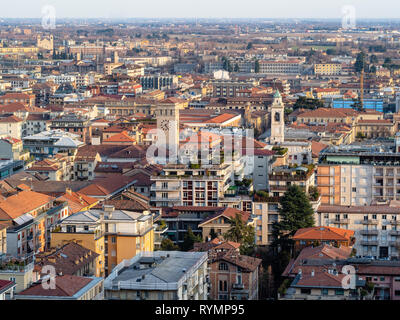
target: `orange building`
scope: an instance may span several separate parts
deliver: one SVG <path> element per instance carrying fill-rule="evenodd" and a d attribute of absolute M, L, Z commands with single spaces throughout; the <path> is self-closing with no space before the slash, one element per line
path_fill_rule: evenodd
<path fill-rule="evenodd" d="M 304 228 L 297 230 L 296 234 L 292 238 L 295 242 L 295 246 L 297 249 L 301 249 L 305 247 L 311 246 L 318 243 L 318 245 L 325 244 L 337 247 L 345 246 L 346 247 L 351 247 L 354 243 L 355 239 L 354 237 L 355 231 L 346 229 L 342 229 L 338 228 L 321 226 L 322 227 L 316 227 Z"/>

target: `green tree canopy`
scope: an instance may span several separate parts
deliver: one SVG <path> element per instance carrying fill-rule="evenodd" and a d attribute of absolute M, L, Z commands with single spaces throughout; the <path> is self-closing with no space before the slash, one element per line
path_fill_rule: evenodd
<path fill-rule="evenodd" d="M 200 235 L 196 236 L 193 232 L 191 228 L 189 227 L 187 232 L 185 235 L 184 240 L 181 246 L 182 251 L 188 251 L 194 248 L 194 243 L 198 242 L 202 242 L 202 239 Z"/>
<path fill-rule="evenodd" d="M 168 238 L 166 238 L 162 240 L 161 245 L 161 250 L 166 251 L 175 251 L 179 250 L 179 247 L 173 243 L 173 241 Z"/>
<path fill-rule="evenodd" d="M 224 239 L 236 242 L 241 244 L 240 250 L 241 254 L 249 255 L 253 250 L 255 246 L 255 231 L 253 226 L 245 224 L 240 214 L 237 213 L 234 218 L 230 221 L 231 226 L 229 230 L 224 234 Z"/>
<path fill-rule="evenodd" d="M 273 225 L 273 233 L 278 242 L 284 245 L 292 244 L 289 238 L 295 234 L 298 229 L 310 227 L 314 226 L 314 211 L 306 194 L 298 185 L 291 185 L 280 201 L 280 206 L 279 210 L 281 221 L 277 222 Z"/>
<path fill-rule="evenodd" d="M 318 99 L 308 98 L 301 96 L 296 100 L 296 101 L 294 105 L 293 106 L 293 110 L 295 110 L 299 108 L 309 109 L 313 110 L 324 106 L 324 105 L 323 101 Z"/>
<path fill-rule="evenodd" d="M 255 73 L 259 73 L 260 71 L 260 64 L 258 60 L 255 60 Z"/>
<path fill-rule="evenodd" d="M 360 52 L 357 56 L 356 59 L 355 65 L 354 65 L 356 73 L 357 72 L 361 72 L 364 68 L 365 70 L 365 54 L 364 52 Z"/>

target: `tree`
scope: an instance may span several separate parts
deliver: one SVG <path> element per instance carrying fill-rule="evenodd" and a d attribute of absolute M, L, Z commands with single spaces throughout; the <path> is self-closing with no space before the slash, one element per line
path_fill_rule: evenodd
<path fill-rule="evenodd" d="M 279 213 L 281 218 L 281 222 L 275 222 L 273 226 L 273 233 L 276 239 L 275 246 L 278 244 L 287 249 L 291 248 L 292 244 L 292 240 L 290 238 L 295 234 L 298 229 L 311 227 L 314 226 L 314 211 L 306 194 L 298 185 L 291 185 L 288 189 L 280 201 Z"/>
<path fill-rule="evenodd" d="M 231 227 L 224 235 L 224 239 L 236 242 L 241 244 L 240 249 L 241 254 L 249 255 L 253 250 L 255 246 L 255 231 L 253 226 L 245 224 L 240 214 L 237 213 L 234 218 L 230 220 Z"/>
<path fill-rule="evenodd" d="M 357 72 L 361 72 L 365 67 L 365 56 L 364 52 L 361 51 L 357 56 L 356 59 L 355 65 L 354 65 L 356 73 Z"/>
<path fill-rule="evenodd" d="M 211 228 L 210 232 L 209 236 L 210 234 L 211 240 L 212 240 L 216 238 L 217 238 L 217 234 L 215 232 L 214 228 Z"/>
<path fill-rule="evenodd" d="M 370 58 L 370 62 L 371 64 L 375 64 L 379 62 L 377 56 L 375 55 L 371 55 Z"/>
<path fill-rule="evenodd" d="M 194 248 L 194 243 L 198 242 L 202 242 L 202 240 L 201 236 L 196 236 L 193 232 L 191 228 L 189 227 L 187 232 L 184 237 L 184 240 L 181 246 L 182 251 L 188 251 Z"/>
<path fill-rule="evenodd" d="M 161 241 L 161 250 L 164 251 L 175 251 L 179 250 L 179 247 L 173 243 L 173 241 L 168 238 L 166 238 Z"/>
<path fill-rule="evenodd" d="M 232 72 L 233 69 L 231 64 L 228 58 L 224 56 L 223 58 L 222 56 L 223 68 L 223 69 L 229 72 Z"/>
<path fill-rule="evenodd" d="M 258 60 L 255 60 L 255 73 L 259 73 L 260 71 L 260 65 Z"/>
<path fill-rule="evenodd" d="M 326 50 L 326 54 L 329 55 L 337 55 L 337 51 L 334 49 L 330 48 Z"/>
<path fill-rule="evenodd" d="M 358 111 L 363 111 L 362 108 L 363 110 L 362 101 L 361 103 L 361 99 L 360 97 L 357 99 L 353 99 L 353 101 L 352 108 L 353 108 Z"/>
<path fill-rule="evenodd" d="M 324 105 L 323 101 L 318 99 L 308 98 L 301 96 L 296 100 L 296 101 L 294 105 L 293 106 L 293 110 L 295 110 L 301 108 L 314 110 L 315 109 L 323 107 Z"/>

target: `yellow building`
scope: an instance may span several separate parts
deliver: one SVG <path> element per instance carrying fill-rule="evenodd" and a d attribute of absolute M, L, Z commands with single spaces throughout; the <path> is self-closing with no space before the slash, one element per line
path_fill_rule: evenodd
<path fill-rule="evenodd" d="M 2 47 L 1 49 L 0 47 L 0 54 L 33 54 L 38 53 L 39 49 L 36 47 L 5 47 L 7 48 Z"/>
<path fill-rule="evenodd" d="M 339 63 L 322 63 L 320 64 L 315 64 L 314 67 L 314 71 L 315 75 L 340 75 L 342 70 L 342 65 Z"/>
<path fill-rule="evenodd" d="M 52 233 L 51 246 L 56 246 L 71 241 L 75 241 L 81 245 L 99 254 L 97 270 L 97 276 L 103 276 L 109 274 L 113 268 L 125 259 L 130 259 L 140 252 L 149 252 L 154 250 L 154 237 L 153 216 L 148 212 L 140 213 L 122 210 L 117 210 L 112 206 L 104 206 L 102 210 L 91 210 L 79 212 L 68 217 L 61 222 L 57 231 Z"/>
<path fill-rule="evenodd" d="M 5 225 L 1 225 L 0 223 L 0 255 L 2 254 L 6 254 L 7 252 L 7 241 L 6 235 L 7 237 L 6 229 L 7 231 L 7 226 Z"/>

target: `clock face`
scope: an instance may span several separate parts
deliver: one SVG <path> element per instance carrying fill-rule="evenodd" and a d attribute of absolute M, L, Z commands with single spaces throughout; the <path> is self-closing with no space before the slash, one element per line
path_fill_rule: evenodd
<path fill-rule="evenodd" d="M 168 131 L 170 127 L 170 124 L 169 120 L 163 120 L 160 125 L 162 130 L 164 131 Z"/>

